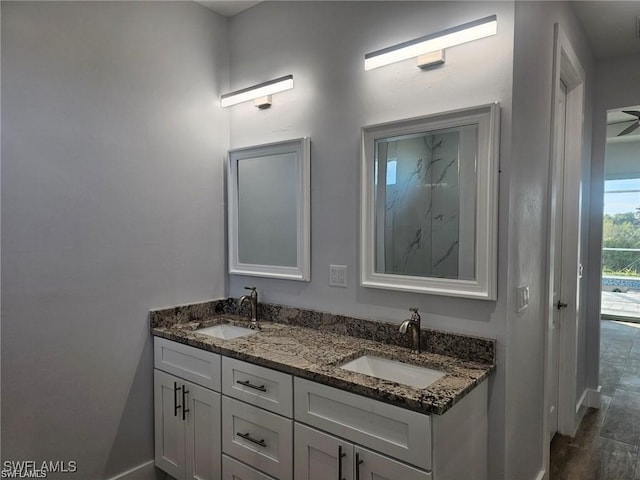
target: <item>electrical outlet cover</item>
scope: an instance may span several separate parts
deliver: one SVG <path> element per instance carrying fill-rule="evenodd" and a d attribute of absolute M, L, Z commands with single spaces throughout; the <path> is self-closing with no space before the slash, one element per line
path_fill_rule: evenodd
<path fill-rule="evenodd" d="M 339 287 L 347 287 L 347 267 L 343 265 L 330 265 L 329 272 L 329 285 Z"/>

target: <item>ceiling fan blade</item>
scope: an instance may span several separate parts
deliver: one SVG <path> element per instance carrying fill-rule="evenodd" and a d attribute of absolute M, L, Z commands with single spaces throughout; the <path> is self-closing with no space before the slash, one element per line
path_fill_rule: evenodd
<path fill-rule="evenodd" d="M 616 136 L 622 136 L 627 135 L 631 133 L 640 127 L 640 120 L 633 123 L 633 124 L 626 128 Z"/>
<path fill-rule="evenodd" d="M 622 111 L 622 112 L 630 115 L 635 116 L 640 118 L 640 111 Z"/>

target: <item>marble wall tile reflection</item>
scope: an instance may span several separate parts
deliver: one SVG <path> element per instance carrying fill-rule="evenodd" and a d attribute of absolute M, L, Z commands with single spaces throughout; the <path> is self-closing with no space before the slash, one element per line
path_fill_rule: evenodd
<path fill-rule="evenodd" d="M 384 230 L 384 249 L 379 251 L 376 267 L 377 272 L 446 278 L 458 278 L 459 212 L 460 131 L 441 132 L 402 137 L 396 140 L 388 141 L 378 147 L 378 182 L 385 187 L 377 189 L 384 198 L 384 224 L 377 227 Z"/>

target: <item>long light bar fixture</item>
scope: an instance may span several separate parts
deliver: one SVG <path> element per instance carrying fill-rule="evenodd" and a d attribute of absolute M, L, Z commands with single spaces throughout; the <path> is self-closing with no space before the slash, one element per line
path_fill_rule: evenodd
<path fill-rule="evenodd" d="M 271 107 L 271 95 L 277 93 L 288 90 L 293 88 L 293 75 L 290 74 L 249 87 L 225 94 L 221 95 L 220 99 L 222 107 L 227 107 L 248 101 L 255 100 L 255 105 L 260 109 Z"/>
<path fill-rule="evenodd" d="M 493 35 L 497 34 L 497 16 L 493 15 L 470 22 L 388 47 L 366 54 L 364 65 L 366 71 L 411 58 L 418 58 L 418 65 L 421 69 L 444 63 L 444 49 Z M 420 60 L 420 56 L 428 55 L 426 60 Z"/>

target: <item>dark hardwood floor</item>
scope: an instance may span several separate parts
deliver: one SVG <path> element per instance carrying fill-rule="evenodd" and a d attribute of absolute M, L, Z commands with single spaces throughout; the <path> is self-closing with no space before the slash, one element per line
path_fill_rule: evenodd
<path fill-rule="evenodd" d="M 588 409 L 575 438 L 557 435 L 551 443 L 550 480 L 640 480 L 640 324 L 601 320 L 601 354 L 600 381 L 602 388 L 601 409 Z"/>

